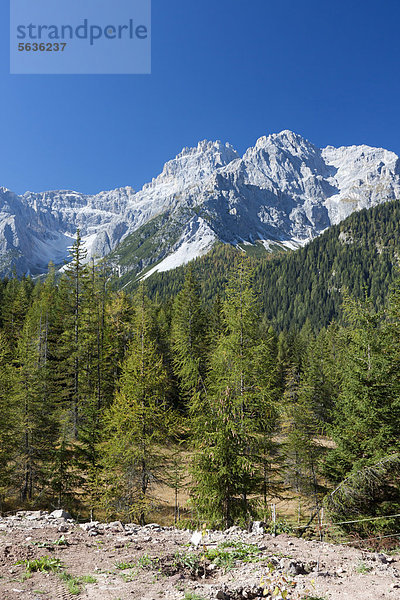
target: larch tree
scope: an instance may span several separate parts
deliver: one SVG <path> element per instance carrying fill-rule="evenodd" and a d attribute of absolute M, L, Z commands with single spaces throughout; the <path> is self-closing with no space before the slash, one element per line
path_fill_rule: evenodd
<path fill-rule="evenodd" d="M 164 467 L 164 458 L 160 448 L 167 440 L 170 433 L 171 413 L 165 401 L 168 383 L 167 375 L 161 357 L 157 351 L 155 342 L 152 338 L 148 304 L 143 287 L 139 288 L 134 301 L 135 311 L 133 322 L 134 336 L 128 348 L 126 357 L 123 363 L 119 387 L 114 402 L 106 412 L 105 419 L 105 441 L 102 448 L 104 458 L 106 491 L 104 496 L 106 512 L 137 518 L 143 525 L 152 504 L 151 489 L 155 482 L 161 480 Z"/>

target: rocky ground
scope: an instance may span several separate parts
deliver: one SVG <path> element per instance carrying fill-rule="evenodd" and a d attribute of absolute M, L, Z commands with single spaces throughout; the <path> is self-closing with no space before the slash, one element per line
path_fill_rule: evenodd
<path fill-rule="evenodd" d="M 77 524 L 60 510 L 50 514 L 41 512 L 21 513 L 0 520 L 0 600 L 69 600 L 73 598 L 96 600 L 212 600 L 237 600 L 262 598 L 324 600 L 359 600 L 400 599 L 400 554 L 391 556 L 366 552 L 350 547 L 300 539 L 286 534 L 275 537 L 264 534 L 261 527 L 255 527 L 251 534 L 234 527 L 224 532 L 207 532 L 203 535 L 152 524 L 146 526 L 90 523 Z"/>

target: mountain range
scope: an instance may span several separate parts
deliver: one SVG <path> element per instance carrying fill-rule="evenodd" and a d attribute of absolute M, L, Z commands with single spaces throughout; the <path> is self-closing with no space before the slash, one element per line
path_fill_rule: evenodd
<path fill-rule="evenodd" d="M 89 196 L 73 191 L 53 191 L 18 195 L 5 188 L 0 188 L 0 276 L 12 272 L 38 274 L 45 272 L 49 261 L 61 266 L 68 258 L 68 251 L 79 229 L 90 259 L 106 257 L 122 276 L 142 274 L 144 278 L 156 271 L 167 271 L 206 253 L 219 241 L 246 249 L 250 245 L 264 252 L 271 252 L 277 249 L 301 247 L 331 226 L 337 224 L 355 211 L 400 198 L 400 160 L 396 154 L 388 150 L 361 145 L 357 146 L 318 148 L 298 134 L 286 130 L 276 134 L 262 137 L 241 156 L 229 143 L 202 141 L 194 148 L 184 148 L 178 156 L 166 163 L 161 174 L 136 193 L 130 186 Z"/>

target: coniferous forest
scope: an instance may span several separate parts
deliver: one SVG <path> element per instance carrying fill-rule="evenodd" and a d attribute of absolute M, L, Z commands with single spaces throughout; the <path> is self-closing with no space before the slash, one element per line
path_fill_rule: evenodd
<path fill-rule="evenodd" d="M 265 253 L 260 244 L 243 246 L 254 267 L 254 289 L 257 294 L 262 311 L 277 331 L 302 328 L 308 319 L 315 333 L 335 320 L 343 322 L 343 289 L 350 289 L 355 298 L 362 299 L 367 293 L 376 309 L 381 309 L 386 301 L 390 286 L 396 277 L 400 236 L 398 225 L 400 218 L 400 201 L 396 200 L 356 212 L 337 225 L 333 226 L 304 247 L 294 251 L 277 254 Z M 238 251 L 230 245 L 219 244 L 210 253 L 193 261 L 193 268 L 205 302 L 211 303 L 216 294 L 223 294 L 230 270 Z M 174 270 L 154 274 L 148 281 L 149 296 L 154 297 L 173 298 L 182 287 L 187 267 L 181 266 Z M 137 285 L 129 280 L 129 272 L 121 279 L 128 289 L 134 289 Z"/>
<path fill-rule="evenodd" d="M 195 269 L 188 268 L 180 291 L 164 300 L 153 291 L 150 300 L 145 281 L 134 292 L 116 291 L 106 265 L 86 262 L 79 234 L 61 276 L 51 266 L 44 280 L 11 277 L 0 282 L 0 511 L 25 507 L 65 507 L 78 515 L 145 522 L 161 509 L 160 486 L 169 487 L 177 499 L 184 490 L 188 497 L 180 516 L 190 522 L 206 522 L 214 526 L 244 525 L 254 518 L 269 519 L 271 502 L 283 497 L 297 504 L 307 519 L 324 505 L 336 520 L 353 515 L 381 516 L 400 512 L 400 281 L 396 280 L 379 306 L 368 297 L 341 290 L 341 319 L 318 328 L 307 319 L 300 329 L 276 327 L 264 310 L 254 261 L 238 254 L 222 293 L 205 298 Z M 390 531 L 393 524 L 389 519 L 375 522 L 374 527 Z M 170 519 L 177 518 L 177 501 Z"/>

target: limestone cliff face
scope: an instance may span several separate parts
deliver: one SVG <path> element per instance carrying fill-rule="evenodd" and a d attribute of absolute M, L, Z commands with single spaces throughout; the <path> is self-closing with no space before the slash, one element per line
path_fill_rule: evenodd
<path fill-rule="evenodd" d="M 60 265 L 68 256 L 68 251 L 79 228 L 90 257 L 102 257 L 112 252 L 130 235 L 143 229 L 143 236 L 148 235 L 146 225 L 154 218 L 164 214 L 162 235 L 158 235 L 157 270 L 168 270 L 207 252 L 217 240 L 232 244 L 261 242 L 267 249 L 276 244 L 293 249 L 308 242 L 332 224 L 336 224 L 354 211 L 400 197 L 400 161 L 396 154 L 385 149 L 359 146 L 320 149 L 292 131 L 286 131 L 262 137 L 241 158 L 231 145 L 219 142 L 201 141 L 196 148 L 186 148 L 174 159 L 166 163 L 161 174 L 136 193 L 130 186 L 90 196 L 71 191 L 28 192 L 20 197 L 0 187 L 0 274 L 4 275 L 15 268 L 19 274 L 25 272 L 40 273 L 45 271 L 49 260 Z M 154 259 L 150 255 L 144 262 L 151 265 Z"/>

